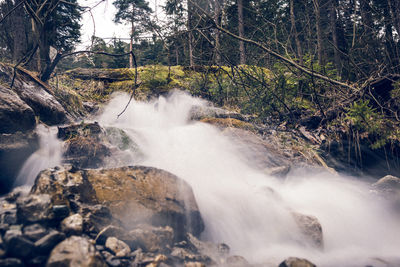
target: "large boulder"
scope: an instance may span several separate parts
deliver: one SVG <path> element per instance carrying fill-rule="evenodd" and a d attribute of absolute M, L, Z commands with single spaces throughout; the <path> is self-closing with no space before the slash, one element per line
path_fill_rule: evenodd
<path fill-rule="evenodd" d="M 34 112 L 31 107 L 21 100 L 21 98 L 14 92 L 0 85 L 0 133 L 13 133 L 17 131 L 25 131 L 34 129 L 36 123 L 35 116 Z"/>
<path fill-rule="evenodd" d="M 306 243 L 313 246 L 317 248 L 323 248 L 323 234 L 322 227 L 317 217 L 296 212 L 292 212 L 292 215 L 296 223 L 306 240 Z"/>
<path fill-rule="evenodd" d="M 377 192 L 380 195 L 384 198 L 391 202 L 398 211 L 400 211 L 400 178 L 395 176 L 389 175 L 387 175 L 382 178 L 372 185 L 373 191 Z"/>
<path fill-rule="evenodd" d="M 12 89 L 19 97 L 23 101 L 32 108 L 36 116 L 40 117 L 40 120 L 48 124 L 53 125 L 66 122 L 69 120 L 67 112 L 54 95 L 51 88 L 31 77 L 24 71 L 18 70 L 14 80 L 14 83 Z M 9 66 L 0 63 L 0 80 L 10 85 L 13 78 L 13 69 Z"/>
<path fill-rule="evenodd" d="M 101 204 L 107 207 L 114 218 L 119 219 L 127 229 L 135 229 L 138 224 L 146 223 L 156 226 L 168 226 L 173 227 L 176 239 L 181 239 L 189 232 L 198 236 L 205 228 L 191 188 L 186 182 L 165 171 L 151 167 L 135 166 L 100 170 L 94 169 L 80 170 L 70 167 L 46 170 L 39 175 L 32 189 L 32 194 L 40 194 L 47 193 L 51 195 L 52 200 L 55 205 L 65 204 L 70 207 L 76 201 L 93 205 Z"/>
<path fill-rule="evenodd" d="M 106 264 L 98 252 L 96 252 L 94 245 L 87 239 L 83 237 L 71 236 L 71 237 L 58 244 L 52 251 L 46 265 L 48 267 L 71 267 L 75 266 L 86 267 L 106 267 Z"/>
<path fill-rule="evenodd" d="M 84 123 L 58 127 L 58 137 L 65 142 L 64 162 L 71 164 L 79 168 L 98 168 L 105 165 L 105 158 L 111 155 L 110 145 L 107 141 L 103 130 L 97 122 L 93 123 Z"/>

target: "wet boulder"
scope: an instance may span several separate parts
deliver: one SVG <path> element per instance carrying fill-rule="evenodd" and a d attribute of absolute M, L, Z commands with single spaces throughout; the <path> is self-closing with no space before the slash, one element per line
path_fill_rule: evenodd
<path fill-rule="evenodd" d="M 187 232 L 198 235 L 204 230 L 204 224 L 191 188 L 186 182 L 167 172 L 156 168 L 137 166 L 97 170 L 93 169 L 80 170 L 70 167 L 46 170 L 39 175 L 32 189 L 32 195 L 46 193 L 50 194 L 53 204 L 65 204 L 71 207 L 71 196 L 76 201 L 93 205 L 98 204 L 104 205 L 109 209 L 112 216 L 122 222 L 125 227 L 132 230 L 138 225 L 145 223 L 155 226 L 170 226 L 174 231 L 174 239 L 183 239 Z"/>
<path fill-rule="evenodd" d="M 296 212 L 292 212 L 292 215 L 295 221 L 301 232 L 306 239 L 308 244 L 310 244 L 315 247 L 319 248 L 323 248 L 323 234 L 322 227 L 319 221 L 315 216 L 307 215 Z"/>
<path fill-rule="evenodd" d="M 391 175 L 387 175 L 382 178 L 372 185 L 373 191 L 381 196 L 391 202 L 394 207 L 399 211 L 400 211 L 400 178 Z"/>
<path fill-rule="evenodd" d="M 117 257 L 125 257 L 129 255 L 131 251 L 129 246 L 124 242 L 114 237 L 110 237 L 106 239 L 105 247 L 112 251 Z"/>
<path fill-rule="evenodd" d="M 50 197 L 48 194 L 38 194 L 36 195 L 31 195 L 18 199 L 17 204 L 17 214 L 19 222 L 28 223 L 32 223 L 44 221 L 53 219 L 54 215 L 52 211 L 52 205 Z"/>
<path fill-rule="evenodd" d="M 91 266 L 104 267 L 108 266 L 106 264 L 98 252 L 96 252 L 94 245 L 87 238 L 83 237 L 75 236 L 71 236 L 71 237 L 63 241 L 56 246 L 52 251 L 46 265 L 48 267 L 71 266 L 69 267 L 78 266 L 84 266 L 89 267 Z"/>
<path fill-rule="evenodd" d="M 107 145 L 103 131 L 99 124 L 97 122 L 93 123 L 85 123 L 59 127 L 58 130 L 58 138 L 65 141 L 64 163 L 69 163 L 80 168 L 98 168 L 104 166 L 105 158 L 111 155 L 110 149 Z"/>
<path fill-rule="evenodd" d="M 280 263 L 279 267 L 316 267 L 316 265 L 305 259 L 299 258 L 291 257 L 285 260 L 281 263 Z"/>
<path fill-rule="evenodd" d="M 69 234 L 74 234 L 78 235 L 82 233 L 83 231 L 83 219 L 81 215 L 79 214 L 74 214 L 64 219 L 61 223 L 61 229 L 64 233 Z"/>
<path fill-rule="evenodd" d="M 162 227 L 155 227 L 148 225 L 140 225 L 139 227 L 129 232 L 130 242 L 136 247 L 141 247 L 144 251 L 155 252 L 163 252 L 167 250 L 173 245 L 174 241 L 174 232 L 172 228 L 168 226 Z"/>

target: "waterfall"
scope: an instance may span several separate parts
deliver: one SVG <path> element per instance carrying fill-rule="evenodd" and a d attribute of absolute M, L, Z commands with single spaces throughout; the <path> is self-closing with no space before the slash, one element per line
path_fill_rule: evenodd
<path fill-rule="evenodd" d="M 168 97 L 163 97 L 147 102 L 132 102 L 124 114 L 118 120 L 117 115 L 125 105 L 128 96 L 124 94 L 117 95 L 107 106 L 98 120 L 101 125 L 121 128 L 137 143 L 144 155 L 140 164 L 164 169 L 187 181 L 192 187 L 206 226 L 202 239 L 227 243 L 231 248 L 232 253 L 242 255 L 253 263 L 277 265 L 285 258 L 291 256 L 307 258 L 319 266 L 364 266 L 372 261 L 380 266 L 385 260 L 399 259 L 400 237 L 400 224 L 399 216 L 391 210 L 388 204 L 371 192 L 367 182 L 351 177 L 341 176 L 311 168 L 298 168 L 290 172 L 286 179 L 274 178 L 251 166 L 242 157 L 243 152 L 233 140 L 222 134 L 220 130 L 208 124 L 190 120 L 190 111 L 193 106 L 206 106 L 206 102 L 183 93 L 177 92 Z M 293 218 L 292 211 L 317 217 L 323 227 L 324 241 L 324 248 L 320 249 L 308 245 Z M 246 156 L 252 155 L 250 150 Z"/>
<path fill-rule="evenodd" d="M 34 182 L 36 177 L 42 170 L 60 165 L 62 160 L 62 143 L 57 137 L 57 127 L 49 127 L 39 124 L 36 129 L 36 133 L 38 134 L 39 138 L 39 149 L 35 152 L 26 160 L 21 169 L 15 181 L 14 186 L 21 186 L 23 185 L 32 186 Z"/>

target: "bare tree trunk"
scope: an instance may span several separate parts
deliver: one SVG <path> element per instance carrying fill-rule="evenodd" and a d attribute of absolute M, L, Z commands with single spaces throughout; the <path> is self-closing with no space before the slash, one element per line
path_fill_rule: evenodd
<path fill-rule="evenodd" d="M 313 0 L 314 10 L 316 18 L 316 22 L 317 38 L 317 48 L 318 58 L 318 62 L 321 67 L 324 65 L 323 59 L 322 40 L 321 18 L 320 15 L 320 6 L 319 1 L 321 0 Z"/>
<path fill-rule="evenodd" d="M 133 51 L 133 46 L 134 30 L 135 30 L 134 25 L 134 21 L 133 19 L 135 14 L 133 5 L 132 8 L 132 13 L 131 28 L 130 41 L 130 45 L 129 47 L 130 51 Z M 131 55 L 130 53 L 129 60 L 129 66 L 130 68 L 134 68 L 133 59 L 132 53 Z"/>
<path fill-rule="evenodd" d="M 302 47 L 299 38 L 298 33 L 296 27 L 295 15 L 294 8 L 294 0 L 290 0 L 290 10 L 291 26 L 291 30 L 294 36 L 297 50 L 297 57 L 299 58 L 299 62 L 302 66 L 303 64 L 303 56 Z"/>
<path fill-rule="evenodd" d="M 239 37 L 244 38 L 244 27 L 243 8 L 243 0 L 237 0 L 238 14 L 238 25 Z M 240 64 L 244 65 L 246 63 L 245 48 L 244 43 L 241 39 L 239 42 L 240 61 Z"/>
<path fill-rule="evenodd" d="M 187 10 L 188 14 L 187 23 L 188 37 L 189 63 L 190 67 L 193 67 L 194 65 L 193 52 L 193 34 L 191 30 L 192 22 L 192 17 L 193 7 L 191 2 L 189 1 L 188 0 L 187 6 Z"/>
<path fill-rule="evenodd" d="M 16 9 L 12 17 L 13 25 L 12 36 L 13 34 L 13 48 L 12 52 L 13 52 L 12 58 L 14 63 L 18 62 L 23 56 L 27 51 L 27 44 L 25 28 L 24 21 L 24 10 L 22 6 L 19 7 L 21 8 Z M 22 2 L 22 0 L 18 0 L 16 1 L 15 2 L 15 6 L 16 5 Z"/>
<path fill-rule="evenodd" d="M 223 0 L 214 0 L 215 6 L 214 20 L 215 24 L 220 25 L 221 25 L 221 17 L 223 2 Z M 218 30 L 216 30 L 215 37 L 215 62 L 217 65 L 221 65 L 220 45 L 220 31 Z"/>
<path fill-rule="evenodd" d="M 341 61 L 340 57 L 339 44 L 338 39 L 336 22 L 337 18 L 336 7 L 336 1 L 338 0 L 331 0 L 330 13 L 330 27 L 332 35 L 332 39 L 334 47 L 334 56 L 335 66 L 340 75 L 341 72 Z"/>

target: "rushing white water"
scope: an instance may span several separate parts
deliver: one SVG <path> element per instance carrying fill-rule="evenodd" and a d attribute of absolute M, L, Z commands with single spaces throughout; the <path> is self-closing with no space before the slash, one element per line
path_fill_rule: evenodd
<path fill-rule="evenodd" d="M 36 132 L 39 137 L 39 149 L 35 152 L 26 160 L 17 177 L 15 181 L 14 186 L 19 186 L 24 185 L 29 186 L 33 185 L 36 177 L 42 170 L 60 165 L 62 160 L 62 143 L 57 137 L 57 127 L 50 128 L 40 124 L 36 127 Z"/>
<path fill-rule="evenodd" d="M 263 266 L 276 266 L 285 258 L 291 256 L 308 258 L 319 266 L 364 266 L 368 264 L 383 266 L 385 260 L 398 260 L 400 245 L 400 218 L 391 211 L 386 203 L 370 192 L 368 185 L 353 178 L 336 176 L 320 170 L 306 169 L 293 170 L 284 181 L 266 175 L 259 170 L 249 166 L 248 161 L 244 161 L 235 143 L 214 127 L 205 123 L 190 121 L 189 112 L 193 105 L 207 105 L 202 100 L 194 98 L 182 93 L 176 93 L 167 98 L 162 97 L 149 103 L 133 102 L 118 120 L 117 115 L 126 103 L 127 95 L 119 95 L 112 100 L 98 119 L 101 125 L 121 128 L 136 142 L 145 156 L 140 164 L 162 168 L 175 174 L 187 181 L 192 187 L 206 226 L 203 238 L 217 242 L 225 242 L 231 247 L 232 253 L 242 255 L 254 263 L 259 263 Z M 320 250 L 308 245 L 301 234 L 292 216 L 293 211 L 316 216 L 322 224 L 324 239 L 324 249 Z"/>

